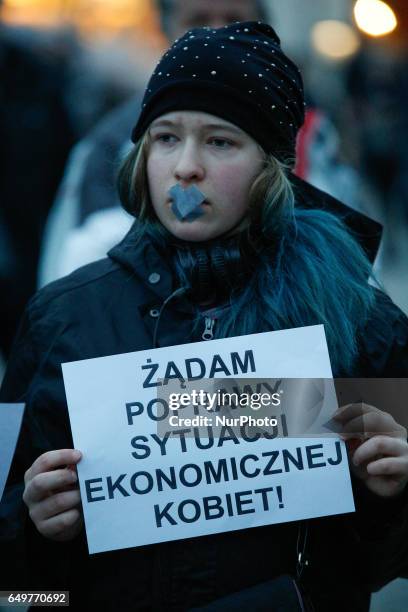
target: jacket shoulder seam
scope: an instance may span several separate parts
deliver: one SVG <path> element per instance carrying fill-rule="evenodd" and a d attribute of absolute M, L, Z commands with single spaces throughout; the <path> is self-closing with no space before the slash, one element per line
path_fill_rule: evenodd
<path fill-rule="evenodd" d="M 32 311 L 42 307 L 46 304 L 48 304 L 67 294 L 80 289 L 95 282 L 120 271 L 119 267 L 116 268 L 97 275 L 92 278 L 79 282 L 70 287 L 61 288 L 60 290 L 53 290 L 50 296 L 44 296 L 42 290 L 34 296 L 30 305 L 29 310 Z"/>

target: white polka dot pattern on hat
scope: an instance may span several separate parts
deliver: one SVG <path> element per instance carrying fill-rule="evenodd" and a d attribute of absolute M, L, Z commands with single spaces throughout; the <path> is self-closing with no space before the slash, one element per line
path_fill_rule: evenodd
<path fill-rule="evenodd" d="M 267 139 L 282 144 L 282 148 L 290 149 L 304 117 L 303 85 L 298 69 L 282 51 L 279 39 L 271 27 L 260 22 L 246 22 L 217 29 L 199 28 L 191 30 L 174 42 L 171 48 L 164 54 L 152 76 L 144 97 L 142 114 L 134 130 L 133 137 L 139 136 L 158 113 L 180 108 L 206 110 L 232 120 L 252 134 L 265 147 L 269 146 Z M 248 105 L 247 118 L 239 112 L 239 106 L 244 109 Z M 180 90 L 180 95 L 174 96 L 175 89 Z M 164 93 L 168 88 L 170 93 L 164 98 Z M 244 79 L 247 87 L 241 87 Z"/>

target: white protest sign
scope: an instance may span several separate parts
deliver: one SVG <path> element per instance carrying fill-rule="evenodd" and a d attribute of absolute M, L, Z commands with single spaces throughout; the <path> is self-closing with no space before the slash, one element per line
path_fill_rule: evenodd
<path fill-rule="evenodd" d="M 258 526 L 355 511 L 344 443 L 335 437 L 307 438 L 246 439 L 233 435 L 228 426 L 218 438 L 196 439 L 187 428 L 177 429 L 165 438 L 158 436 L 158 423 L 172 411 L 156 393 L 164 378 L 189 377 L 199 362 L 202 378 L 224 378 L 230 375 L 236 378 L 333 378 L 323 326 L 301 328 L 160 348 L 63 364 L 64 379 L 75 448 L 84 453 L 78 469 L 89 551 L 93 553 Z M 331 416 L 323 413 L 322 418 L 327 421 Z"/>
<path fill-rule="evenodd" d="M 25 404 L 0 404 L 0 501 L 1 499 L 7 479 L 14 452 L 17 442 L 20 430 Z"/>

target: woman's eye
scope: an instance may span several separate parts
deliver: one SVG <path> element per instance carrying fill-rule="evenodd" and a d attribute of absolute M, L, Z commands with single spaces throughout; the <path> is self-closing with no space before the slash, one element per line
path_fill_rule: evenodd
<path fill-rule="evenodd" d="M 232 141 L 222 138 L 213 138 L 209 141 L 217 148 L 224 149 L 228 149 L 233 146 L 234 143 Z"/>
<path fill-rule="evenodd" d="M 177 141 L 177 137 L 171 134 L 160 134 L 155 137 L 155 140 L 161 143 L 166 144 L 173 144 Z"/>

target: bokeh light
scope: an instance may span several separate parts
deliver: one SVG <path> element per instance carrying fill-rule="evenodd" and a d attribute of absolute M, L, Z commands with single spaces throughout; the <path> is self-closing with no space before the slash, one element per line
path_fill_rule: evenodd
<path fill-rule="evenodd" d="M 354 17 L 359 28 L 365 33 L 371 36 L 383 36 L 389 34 L 394 31 L 397 26 L 397 19 L 395 13 L 389 5 L 381 0 L 357 0 L 354 9 Z"/>
<path fill-rule="evenodd" d="M 327 20 L 316 23 L 312 30 L 311 35 L 313 48 L 321 55 L 328 59 L 338 61 L 347 59 L 354 55 L 358 50 L 360 45 L 359 39 L 356 33 L 350 25 L 344 22 L 335 20 Z"/>
<path fill-rule="evenodd" d="M 7 24 L 14 25 L 37 27 L 57 27 L 63 24 L 72 24 L 84 35 L 92 37 L 105 34 L 110 36 L 127 31 L 133 31 L 137 37 L 155 36 L 157 32 L 157 25 L 153 2 L 149 0 L 4 0 L 3 18 Z"/>

